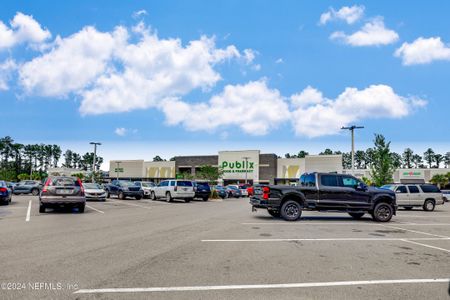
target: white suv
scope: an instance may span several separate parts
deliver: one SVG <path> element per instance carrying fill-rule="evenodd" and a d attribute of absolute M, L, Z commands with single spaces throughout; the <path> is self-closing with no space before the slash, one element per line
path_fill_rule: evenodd
<path fill-rule="evenodd" d="M 192 181 L 184 180 L 166 180 L 159 183 L 151 192 L 151 197 L 153 201 L 160 198 L 165 198 L 167 202 L 171 202 L 174 199 L 183 199 L 187 202 L 190 202 L 195 197 L 194 185 Z"/>
<path fill-rule="evenodd" d="M 394 184 L 381 187 L 393 190 L 396 194 L 397 206 L 402 207 L 408 210 L 412 209 L 414 207 L 422 207 L 426 211 L 433 211 L 436 205 L 440 205 L 444 204 L 444 198 L 443 194 L 436 186 L 429 184 Z"/>

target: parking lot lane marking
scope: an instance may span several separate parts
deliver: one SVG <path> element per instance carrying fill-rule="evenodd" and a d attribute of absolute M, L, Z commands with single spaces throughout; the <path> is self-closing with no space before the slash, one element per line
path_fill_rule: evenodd
<path fill-rule="evenodd" d="M 450 218 L 450 215 L 446 216 L 439 216 L 433 215 L 433 216 L 417 215 L 406 215 L 408 214 L 403 215 L 399 214 L 399 215 L 396 216 L 399 217 L 406 217 L 423 218 Z"/>
<path fill-rule="evenodd" d="M 445 236 L 433 234 L 425 232 L 414 230 L 407 229 L 395 226 L 379 224 L 377 225 L 382 226 L 388 228 L 397 229 L 402 230 L 419 234 L 427 235 L 432 236 L 444 238 L 448 238 L 448 236 Z"/>
<path fill-rule="evenodd" d="M 449 253 L 450 253 L 450 250 L 438 247 L 425 244 L 416 242 L 409 240 L 402 240 L 405 242 L 414 244 L 430 248 L 443 251 Z"/>
<path fill-rule="evenodd" d="M 28 222 L 30 221 L 30 217 L 31 209 L 32 200 L 29 200 L 29 202 L 27 212 L 25 221 Z"/>
<path fill-rule="evenodd" d="M 358 223 L 352 222 L 323 222 L 306 221 L 301 221 L 297 223 L 287 222 L 265 222 L 243 223 L 240 224 L 244 225 L 367 225 L 375 226 L 380 225 L 372 222 L 356 222 Z"/>
<path fill-rule="evenodd" d="M 401 241 L 406 240 L 423 241 L 446 240 L 450 240 L 450 237 L 436 237 L 432 238 L 297 238 L 275 239 L 210 239 L 200 240 L 203 242 L 279 242 L 312 241 Z"/>
<path fill-rule="evenodd" d="M 128 203 L 123 201 L 115 200 L 116 202 L 127 205 L 132 206 L 139 207 L 147 209 L 151 209 L 151 208 L 147 206 L 137 205 L 139 204 Z"/>
<path fill-rule="evenodd" d="M 91 209 L 100 213 L 104 214 L 104 212 L 93 207 L 88 205 L 85 206 Z"/>
<path fill-rule="evenodd" d="M 189 286 L 167 287 L 130 288 L 114 288 L 92 289 L 81 289 L 74 292 L 74 294 L 114 293 L 130 293 L 153 292 L 169 292 L 192 291 L 232 290 L 266 289 L 306 288 L 317 287 L 351 286 L 369 285 L 392 284 L 403 284 L 438 283 L 448 283 L 450 279 L 446 278 L 434 278 L 430 279 L 414 279 L 380 280 L 350 281 L 320 282 L 293 283 L 279 284 L 263 284 L 241 285 L 228 285 L 206 286 Z"/>

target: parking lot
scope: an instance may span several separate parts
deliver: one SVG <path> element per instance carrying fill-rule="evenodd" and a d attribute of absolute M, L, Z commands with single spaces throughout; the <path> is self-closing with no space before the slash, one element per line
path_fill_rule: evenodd
<path fill-rule="evenodd" d="M 400 210 L 390 223 L 375 223 L 369 217 L 356 221 L 346 214 L 305 212 L 300 222 L 287 222 L 270 217 L 265 211 L 252 212 L 247 198 L 222 200 L 167 203 L 163 201 L 109 199 L 105 202 L 89 202 L 84 214 L 68 211 L 49 211 L 43 215 L 38 213 L 38 198 L 33 196 L 14 196 L 10 206 L 0 206 L 0 278 L 2 299 L 70 298 L 75 299 L 311 299 L 319 298 L 338 299 L 448 299 L 450 271 L 450 205 L 437 206 L 435 212 L 427 212 L 417 209 L 410 211 Z"/>

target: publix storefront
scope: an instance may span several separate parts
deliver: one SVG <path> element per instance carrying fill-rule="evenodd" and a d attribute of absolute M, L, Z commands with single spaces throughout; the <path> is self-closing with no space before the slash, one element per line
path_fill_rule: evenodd
<path fill-rule="evenodd" d="M 274 154 L 261 154 L 259 150 L 243 150 L 239 151 L 219 151 L 218 155 L 196 156 L 179 156 L 175 157 L 176 173 L 183 173 L 187 172 L 194 175 L 202 165 L 210 165 L 222 168 L 223 173 L 222 177 L 218 182 L 222 184 L 247 183 L 273 183 L 276 176 L 277 168 L 277 156 Z"/>

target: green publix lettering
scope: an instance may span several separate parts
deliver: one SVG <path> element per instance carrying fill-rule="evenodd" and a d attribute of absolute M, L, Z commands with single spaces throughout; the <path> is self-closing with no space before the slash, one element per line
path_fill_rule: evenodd
<path fill-rule="evenodd" d="M 223 161 L 222 164 L 222 168 L 225 169 L 227 168 L 232 169 L 236 168 L 237 169 L 243 169 L 241 168 L 248 169 L 253 169 L 254 167 L 254 162 L 244 161 L 239 161 L 231 162 Z"/>

